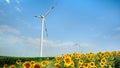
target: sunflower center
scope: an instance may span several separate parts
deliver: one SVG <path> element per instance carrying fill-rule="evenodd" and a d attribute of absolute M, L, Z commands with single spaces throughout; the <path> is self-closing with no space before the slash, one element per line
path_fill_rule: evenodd
<path fill-rule="evenodd" d="M 70 59 L 66 58 L 68 59 L 65 59 L 66 63 L 70 63 Z"/>
<path fill-rule="evenodd" d="M 56 63 L 55 67 L 59 67 L 61 65 L 57 64 Z"/>
<path fill-rule="evenodd" d="M 27 63 L 25 64 L 26 68 L 29 68 L 31 66 L 29 65 L 31 64 Z"/>
<path fill-rule="evenodd" d="M 94 63 L 91 63 L 91 66 L 94 66 Z"/>
<path fill-rule="evenodd" d="M 38 65 L 35 65 L 34 68 L 42 68 Z"/>
<path fill-rule="evenodd" d="M 102 62 L 105 62 L 105 60 L 102 60 Z"/>

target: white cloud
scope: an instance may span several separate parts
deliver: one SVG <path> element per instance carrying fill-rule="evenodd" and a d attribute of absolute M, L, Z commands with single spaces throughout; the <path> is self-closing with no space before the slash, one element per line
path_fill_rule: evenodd
<path fill-rule="evenodd" d="M 6 2 L 6 3 L 10 4 L 10 0 L 5 0 Z"/>
<path fill-rule="evenodd" d="M 40 54 L 40 38 L 24 37 L 26 36 L 17 35 L 13 35 L 15 34 L 19 34 L 20 32 L 20 31 L 16 29 L 6 25 L 0 25 L 0 32 L 4 33 L 0 36 L 0 55 L 4 55 L 17 56 L 39 56 Z M 44 40 L 43 49 L 43 56 L 58 56 L 62 54 L 70 53 L 79 52 L 83 53 L 87 52 L 93 47 L 94 47 L 95 44 L 88 42 L 84 42 L 80 43 L 82 42 L 66 41 L 68 42 L 64 41 L 50 40 Z M 7 34 L 9 33 L 14 33 L 14 34 Z M 7 48 L 7 52 L 6 50 Z M 16 50 L 17 48 L 17 52 Z"/>
<path fill-rule="evenodd" d="M 7 25 L 0 25 L 0 33 L 5 33 L 3 32 L 7 33 L 6 32 L 8 33 L 19 34 L 21 34 L 19 33 L 21 32 L 16 29 Z"/>
<path fill-rule="evenodd" d="M 33 25 L 29 24 L 34 22 L 29 22 L 28 24 L 28 22 L 22 19 L 18 18 L 14 19 L 16 20 L 16 23 L 24 27 L 31 28 L 32 26 Z"/>
<path fill-rule="evenodd" d="M 112 39 L 110 40 L 115 39 L 113 40 L 118 39 L 120 39 L 120 27 L 117 27 L 112 30 L 114 30 L 114 34 L 110 35 L 111 34 L 105 35 L 102 37 L 105 39 L 110 39 L 108 40 Z"/>
<path fill-rule="evenodd" d="M 17 56 L 32 56 L 30 57 L 39 56 L 40 54 L 40 38 L 35 38 L 22 36 L 12 35 L 6 35 L 4 32 L 4 34 L 0 36 L 0 55 L 4 55 Z M 108 46 L 107 44 L 105 48 L 104 46 L 104 50 L 101 42 L 101 44 L 100 44 L 89 42 L 82 42 L 66 41 L 68 42 L 64 41 L 50 40 L 44 40 L 43 49 L 43 56 L 60 56 L 61 54 L 72 53 L 77 52 L 81 53 L 85 53 L 90 52 L 90 51 L 95 52 L 99 50 L 99 51 L 103 50 L 101 51 L 105 51 L 106 48 L 108 48 Z M 9 32 L 13 32 L 15 31 L 11 31 Z M 117 50 L 117 47 L 114 48 L 114 49 L 116 48 Z M 112 48 L 110 49 L 109 50 L 113 49 Z M 9 30 L 4 30 L 7 31 Z M 8 49 L 7 51 L 5 50 Z M 14 29 L 13 27 L 12 29 Z M 17 52 L 16 50 L 17 48 Z"/>
<path fill-rule="evenodd" d="M 16 6 L 15 8 L 17 12 L 22 12 L 22 9 L 21 8 Z"/>
<path fill-rule="evenodd" d="M 38 38 L 27 37 L 14 35 L 7 35 L 3 34 L 0 38 L 0 55 L 20 56 L 33 56 L 31 57 L 35 56 L 39 56 L 40 52 L 40 39 Z M 49 40 L 44 40 L 43 49 L 43 56 L 56 56 L 67 53 L 71 53 L 75 52 L 79 51 L 78 52 L 81 51 L 82 50 L 84 53 L 86 51 L 82 49 L 84 48 L 84 47 L 87 49 L 92 45 L 89 46 L 89 42 L 88 44 L 84 43 L 79 43 L 78 42 L 76 46 L 76 43 L 76 42 L 67 41 L 69 42 L 64 41 L 66 42 L 61 41 Z M 2 52 L 6 52 L 7 47 L 8 49 L 12 49 L 7 51 L 9 52 L 5 53 Z M 80 47 L 81 50 L 79 50 L 79 47 L 77 45 L 81 45 L 80 46 Z M 17 51 L 16 53 L 16 49 L 17 47 Z M 87 48 L 85 47 L 88 47 L 88 48 Z"/>
<path fill-rule="evenodd" d="M 49 46 L 47 45 L 55 47 L 62 46 L 71 46 L 75 44 L 75 42 L 64 42 L 60 41 L 48 40 L 44 40 L 44 45 L 47 46 Z"/>

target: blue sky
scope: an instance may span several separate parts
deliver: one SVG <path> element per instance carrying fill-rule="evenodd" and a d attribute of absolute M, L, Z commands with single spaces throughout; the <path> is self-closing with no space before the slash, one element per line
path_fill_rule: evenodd
<path fill-rule="evenodd" d="M 58 56 L 62 54 L 78 52 L 79 53 L 95 52 L 95 53 L 99 51 L 119 51 L 120 49 L 120 1 L 118 0 L 58 0 L 9 0 L 1 0 L 0 3 L 0 56 L 29 56 L 33 57 L 40 56 L 40 41 L 41 23 L 41 19 L 34 18 L 33 16 L 40 15 L 44 15 L 50 8 L 53 5 L 57 2 L 58 3 L 55 7 L 46 18 L 46 23 L 48 31 L 48 38 L 44 33 L 43 57 L 44 56 Z"/>

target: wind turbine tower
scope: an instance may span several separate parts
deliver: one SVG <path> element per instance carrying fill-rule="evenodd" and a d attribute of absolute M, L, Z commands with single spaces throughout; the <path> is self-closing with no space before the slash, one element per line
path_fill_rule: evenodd
<path fill-rule="evenodd" d="M 53 8 L 54 10 L 54 6 L 53 6 L 44 14 L 46 15 L 35 16 L 33 17 L 40 18 L 42 20 L 41 31 L 40 46 L 40 57 L 44 56 L 43 55 L 42 52 L 43 54 L 43 46 L 44 34 L 44 28 L 47 33 L 47 31 L 45 19 L 51 11 Z"/>

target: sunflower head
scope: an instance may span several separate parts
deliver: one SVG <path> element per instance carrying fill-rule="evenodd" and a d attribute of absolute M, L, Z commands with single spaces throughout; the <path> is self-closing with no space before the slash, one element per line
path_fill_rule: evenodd
<path fill-rule="evenodd" d="M 43 68 L 45 66 L 48 65 L 48 61 L 42 61 L 41 64 Z"/>
<path fill-rule="evenodd" d="M 89 53 L 90 56 L 94 56 L 95 54 L 92 52 Z"/>
<path fill-rule="evenodd" d="M 56 62 L 61 62 L 59 61 L 63 58 L 59 57 L 55 57 Z"/>
<path fill-rule="evenodd" d="M 31 61 L 31 65 L 34 65 L 35 63 L 35 61 Z"/>
<path fill-rule="evenodd" d="M 74 67 L 75 63 L 74 65 L 74 61 L 71 62 L 71 67 Z"/>
<path fill-rule="evenodd" d="M 4 64 L 3 68 L 7 68 L 7 64 Z"/>
<path fill-rule="evenodd" d="M 82 65 L 83 64 L 83 60 L 79 60 L 79 65 Z"/>
<path fill-rule="evenodd" d="M 35 63 L 33 67 L 34 68 L 42 68 L 42 66 L 40 64 L 36 63 Z"/>
<path fill-rule="evenodd" d="M 56 67 L 60 67 L 61 66 L 60 63 L 55 63 L 54 66 Z"/>
<path fill-rule="evenodd" d="M 86 68 L 83 66 L 79 66 L 79 68 Z"/>
<path fill-rule="evenodd" d="M 21 60 L 19 58 L 16 62 L 16 64 L 21 64 Z"/>
<path fill-rule="evenodd" d="M 105 66 L 105 63 L 101 62 L 100 61 L 100 66 L 103 67 Z"/>
<path fill-rule="evenodd" d="M 72 62 L 72 60 L 70 56 L 68 56 L 64 58 L 64 65 L 66 66 L 70 66 Z"/>
<path fill-rule="evenodd" d="M 106 63 L 106 58 L 102 58 L 101 61 L 102 63 Z"/>
<path fill-rule="evenodd" d="M 86 68 L 89 67 L 89 63 L 85 63 L 85 65 L 84 65 Z"/>
<path fill-rule="evenodd" d="M 95 63 L 94 62 L 90 62 L 90 67 L 94 67 L 95 65 Z"/>
<path fill-rule="evenodd" d="M 86 56 L 89 61 L 91 59 L 91 55 L 89 54 L 86 55 Z"/>
<path fill-rule="evenodd" d="M 16 68 L 16 66 L 14 65 L 10 65 L 10 67 L 8 68 Z"/>
<path fill-rule="evenodd" d="M 116 53 L 118 54 L 116 55 L 120 56 L 120 51 Z"/>
<path fill-rule="evenodd" d="M 31 67 L 31 63 L 29 61 L 25 61 L 27 62 L 23 63 L 23 67 L 26 68 L 30 68 Z"/>

